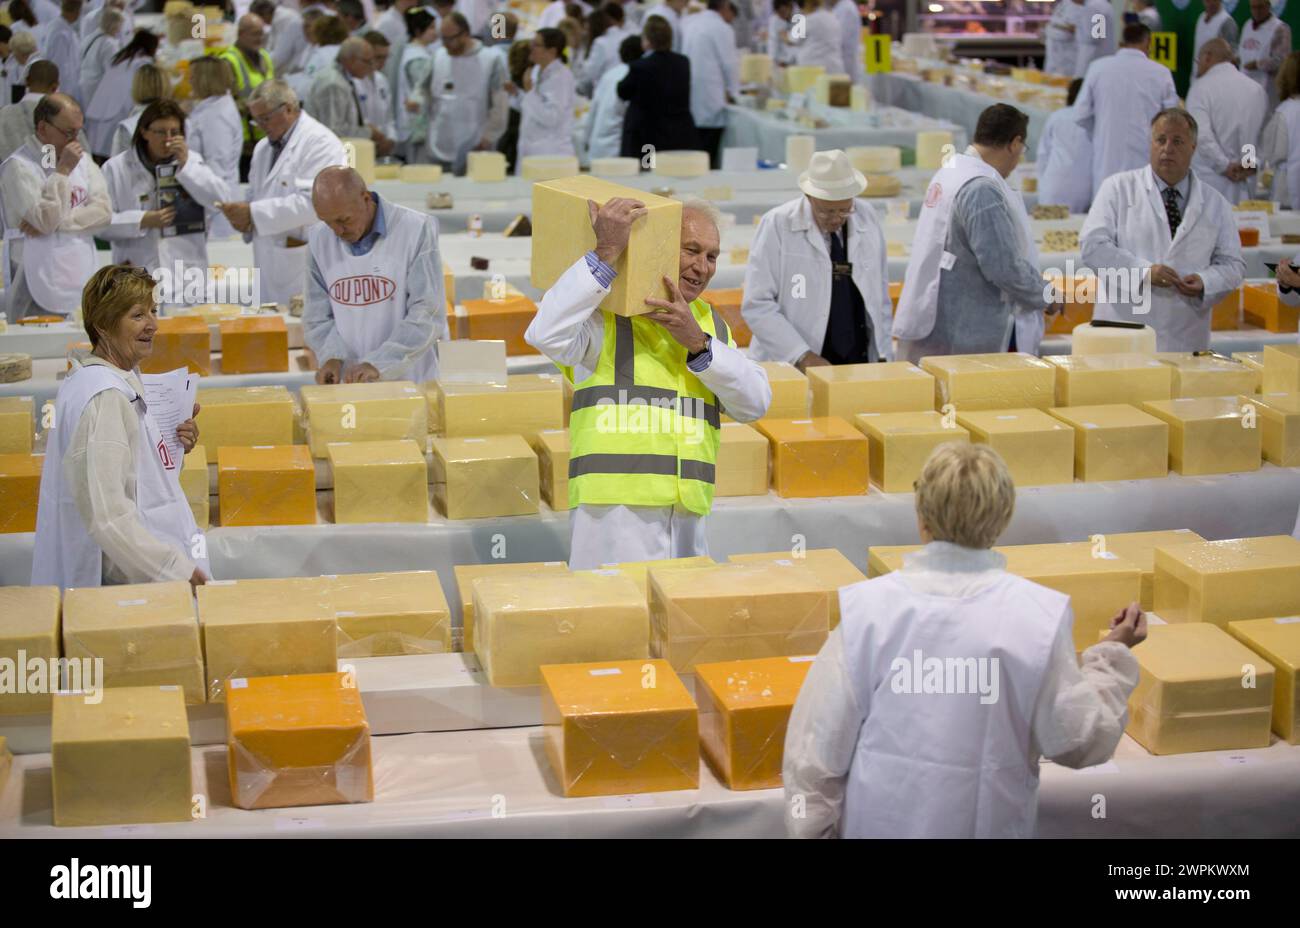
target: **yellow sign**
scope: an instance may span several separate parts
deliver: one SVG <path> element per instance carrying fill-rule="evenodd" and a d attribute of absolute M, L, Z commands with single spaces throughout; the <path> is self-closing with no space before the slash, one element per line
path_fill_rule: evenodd
<path fill-rule="evenodd" d="M 1171 70 L 1176 70 L 1177 64 L 1177 34 L 1173 32 L 1153 32 L 1150 39 L 1149 57 L 1154 61 L 1164 65 Z"/>
<path fill-rule="evenodd" d="M 876 73 L 892 71 L 891 53 L 891 37 L 887 35 L 881 35 L 871 34 L 864 37 L 865 68 L 867 73 Z"/>

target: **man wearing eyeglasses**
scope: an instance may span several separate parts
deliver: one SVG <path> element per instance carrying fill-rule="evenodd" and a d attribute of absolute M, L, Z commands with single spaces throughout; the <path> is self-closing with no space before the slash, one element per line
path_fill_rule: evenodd
<path fill-rule="evenodd" d="M 307 102 L 307 108 L 327 127 L 341 138 L 369 138 L 375 143 L 376 155 L 383 156 L 390 155 L 395 144 L 375 125 L 366 122 L 365 98 L 374 92 L 374 82 L 367 83 L 375 71 L 375 51 L 373 46 L 363 38 L 351 36 L 341 44 L 335 66 L 323 69 L 314 79 Z"/>
<path fill-rule="evenodd" d="M 460 174 L 464 172 L 468 153 L 474 150 L 491 150 L 505 130 L 508 114 L 505 86 L 508 79 L 504 57 L 471 37 L 468 22 L 461 13 L 451 12 L 443 18 L 440 29 L 442 43 L 434 52 L 430 79 L 431 107 L 428 135 L 428 145 L 432 160 Z"/>
<path fill-rule="evenodd" d="M 71 315 L 79 304 L 82 289 L 96 267 L 92 233 L 108 223 L 112 210 L 103 175 L 76 140 L 85 120 L 76 101 L 63 93 L 45 95 L 33 111 L 34 134 L 0 166 L 0 210 L 3 214 L 7 279 L 13 282 L 6 290 L 6 311 L 11 322 L 28 315 Z"/>

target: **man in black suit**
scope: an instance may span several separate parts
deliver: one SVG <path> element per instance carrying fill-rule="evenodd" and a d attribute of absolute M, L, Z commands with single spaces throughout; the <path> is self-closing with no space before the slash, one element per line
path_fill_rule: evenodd
<path fill-rule="evenodd" d="M 619 83 L 617 91 L 620 98 L 629 102 L 624 121 L 621 149 L 621 156 L 642 159 L 643 168 L 650 166 L 644 157 L 650 145 L 653 151 L 693 150 L 699 147 L 696 129 L 690 110 L 690 60 L 672 50 L 673 39 L 672 28 L 662 17 L 652 16 L 647 19 L 643 32 L 643 46 L 650 53 L 630 63 L 628 75 Z"/>

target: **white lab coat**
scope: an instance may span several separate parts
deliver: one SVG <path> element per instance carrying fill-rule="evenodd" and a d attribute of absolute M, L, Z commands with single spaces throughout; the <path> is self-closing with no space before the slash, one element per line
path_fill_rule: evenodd
<path fill-rule="evenodd" d="M 1150 162 L 1150 122 L 1160 110 L 1179 105 L 1171 73 L 1166 67 L 1150 60 L 1141 50 L 1125 48 L 1097 63 L 1089 71 L 1075 103 L 1077 119 L 1093 140 L 1091 186 L 1094 196 L 1104 180 L 1113 174 L 1134 169 Z"/>
<path fill-rule="evenodd" d="M 135 72 L 146 63 L 153 63 L 148 57 L 138 56 L 110 66 L 99 84 L 90 95 L 90 99 L 84 108 L 86 133 L 93 153 L 103 156 L 112 154 L 113 136 L 120 123 L 131 113 L 134 103 L 131 94 L 131 86 Z"/>
<path fill-rule="evenodd" d="M 19 102 L 0 107 L 0 160 L 6 158 L 24 144 L 34 133 L 34 110 L 42 98 L 42 94 L 26 93 Z"/>
<path fill-rule="evenodd" d="M 277 77 L 283 77 L 289 73 L 298 61 L 309 44 L 304 32 L 301 14 L 290 6 L 282 3 L 277 5 L 270 26 L 270 35 L 267 50 L 271 56 L 274 72 Z"/>
<path fill-rule="evenodd" d="M 1191 57 L 1192 68 L 1189 86 L 1194 86 L 1199 79 L 1197 75 L 1199 54 L 1202 48 L 1208 41 L 1221 37 L 1235 45 L 1237 34 L 1236 24 L 1226 9 L 1221 8 L 1219 13 L 1207 20 L 1203 11 L 1196 19 L 1193 47 Z"/>
<path fill-rule="evenodd" d="M 59 68 L 59 88 L 61 92 L 69 95 L 84 105 L 82 90 L 80 81 L 81 59 L 81 40 L 76 27 L 61 16 L 51 22 L 41 45 L 41 54 Z"/>
<path fill-rule="evenodd" d="M 80 53 L 80 86 L 83 90 L 83 98 L 90 95 L 106 74 L 112 59 L 122 47 L 119 39 L 97 30 L 82 42 Z"/>
<path fill-rule="evenodd" d="M 1066 204 L 1072 213 L 1086 213 L 1091 199 L 1091 140 L 1076 120 L 1076 107 L 1065 107 L 1052 113 L 1045 122 L 1038 141 L 1035 165 L 1038 173 L 1038 191 L 1040 204 Z"/>
<path fill-rule="evenodd" d="M 1166 264 L 1182 275 L 1199 274 L 1205 287 L 1200 299 L 1183 296 L 1174 288 L 1150 288 L 1144 272 L 1141 291 L 1149 296 L 1149 312 L 1143 313 L 1130 302 L 1096 303 L 1093 318 L 1145 323 L 1155 329 L 1158 352 L 1208 350 L 1212 307 L 1242 283 L 1246 271 L 1231 206 L 1224 197 L 1193 175 L 1177 236 L 1171 241 L 1166 211 L 1153 170 L 1149 166 L 1113 175 L 1102 184 L 1080 233 L 1083 262 L 1094 269 L 1150 268 L 1152 264 Z"/>
<path fill-rule="evenodd" d="M 433 51 L 431 47 L 410 41 L 404 48 L 397 74 L 398 78 L 395 112 L 396 140 L 415 146 L 406 157 L 408 161 L 421 160 L 427 143 L 429 99 L 429 76 L 432 69 Z M 413 113 L 406 108 L 407 100 L 419 104 L 419 109 Z"/>
<path fill-rule="evenodd" d="M 1079 14 L 1083 8 L 1069 0 L 1059 0 L 1054 3 L 1051 15 L 1044 32 L 1045 54 L 1043 70 L 1047 73 L 1059 75 L 1075 75 L 1076 44 L 1076 34 L 1070 27 L 1077 27 L 1082 20 Z"/>
<path fill-rule="evenodd" d="M 556 59 L 543 70 L 534 64 L 532 68 L 532 89 L 523 93 L 520 106 L 521 115 L 518 140 L 516 174 L 521 173 L 524 158 L 533 155 L 575 155 L 572 139 L 576 98 L 574 75 L 563 61 Z"/>
<path fill-rule="evenodd" d="M 797 45 L 796 62 L 801 66 L 823 66 L 826 74 L 840 74 L 847 73 L 844 63 L 840 23 L 834 14 L 824 8 L 820 8 L 805 18 L 806 35 Z"/>
<path fill-rule="evenodd" d="M 104 10 L 104 4 L 100 2 L 84 11 L 79 23 L 79 33 L 82 39 L 86 39 L 99 29 L 101 16 Z M 123 23 L 118 35 L 119 39 L 132 36 L 135 30 L 134 13 L 129 7 L 119 11 L 123 14 Z"/>
<path fill-rule="evenodd" d="M 1077 14 L 1075 38 L 1075 56 L 1074 77 L 1085 77 L 1089 65 L 1096 60 L 1115 53 L 1117 48 L 1117 26 L 1110 0 L 1085 0 Z M 1105 18 L 1105 28 L 1095 30 L 1102 34 L 1094 38 L 1094 21 L 1098 16 Z"/>
<path fill-rule="evenodd" d="M 493 0 L 456 0 L 455 8 L 465 16 L 469 24 L 471 36 L 482 36 L 487 30 L 490 17 L 497 5 Z M 584 17 L 591 12 L 591 7 L 582 0 L 577 0 L 579 6 L 583 7 Z"/>
<path fill-rule="evenodd" d="M 430 82 L 431 105 L 428 127 L 428 151 L 434 161 L 450 164 L 456 172 L 463 172 L 468 153 L 484 140 L 494 143 L 505 129 L 506 113 L 504 85 L 507 75 L 503 56 L 479 43 L 467 53 L 453 57 L 441 45 L 434 50 Z"/>
<path fill-rule="evenodd" d="M 301 69 L 287 75 L 285 79 L 298 95 L 300 100 L 306 100 L 310 93 L 317 77 L 323 71 L 334 67 L 340 46 L 335 44 L 327 46 L 313 46 L 307 54 Z"/>
<path fill-rule="evenodd" d="M 1232 62 L 1221 62 L 1209 70 L 1188 93 L 1186 107 L 1198 124 L 1197 144 L 1192 166 L 1198 176 L 1234 204 L 1249 197 L 1250 182 L 1232 181 L 1222 173 L 1232 164 L 1240 164 L 1247 146 L 1252 146 L 1257 162 L 1259 139 L 1267 107 L 1267 95 L 1257 83 L 1237 70 Z"/>
<path fill-rule="evenodd" d="M 783 19 L 773 12 L 768 18 L 767 53 L 773 60 L 774 65 L 790 65 L 795 63 L 797 55 L 798 45 L 790 40 L 791 22 Z"/>
<path fill-rule="evenodd" d="M 620 27 L 614 25 L 593 42 L 580 70 L 575 69 L 575 73 L 581 73 L 576 86 L 580 95 L 589 96 L 594 90 L 604 73 L 621 62 L 619 46 L 631 33 Z"/>
<path fill-rule="evenodd" d="M 765 213 L 755 234 L 745 275 L 742 314 L 753 335 L 749 351 L 754 360 L 795 362 L 808 351 L 821 354 L 830 314 L 831 286 L 831 261 L 825 235 L 815 223 L 807 198 L 802 195 Z M 848 257 L 853 267 L 852 279 L 864 301 L 878 357 L 885 361 L 891 357 L 891 303 L 889 295 L 885 234 L 870 202 L 857 198 L 849 220 Z M 790 282 L 801 274 L 804 286 L 796 290 Z"/>
<path fill-rule="evenodd" d="M 696 126 L 702 128 L 721 128 L 727 125 L 727 96 L 736 97 L 739 93 L 739 64 L 733 29 L 716 11 L 706 10 L 688 18 L 684 27 L 683 52 L 691 61 L 690 86 L 690 108 Z"/>
<path fill-rule="evenodd" d="M 1258 26 L 1249 18 L 1243 28 L 1237 55 L 1243 69 L 1242 73 L 1254 80 L 1268 95 L 1270 112 L 1277 103 L 1278 90 L 1276 80 L 1282 61 L 1291 48 L 1290 27 L 1276 16 L 1272 15 Z M 1259 67 L 1246 70 L 1246 65 L 1253 62 Z M 1272 54 L 1276 49 L 1278 56 Z"/>
<path fill-rule="evenodd" d="M 1274 170 L 1271 192 L 1271 200 L 1300 211 L 1300 96 L 1293 96 L 1279 105 L 1261 136 L 1260 158 L 1262 163 L 1270 163 Z"/>
<path fill-rule="evenodd" d="M 830 11 L 837 19 L 840 29 L 842 55 L 845 71 L 854 83 L 862 84 L 865 79 L 864 53 L 861 34 L 863 26 L 856 0 L 837 0 Z"/>
<path fill-rule="evenodd" d="M 209 97 L 197 102 L 186 124 L 187 141 L 191 151 L 200 154 L 208 168 L 228 186 L 230 195 L 235 195 L 239 188 L 239 164 L 242 153 L 243 124 L 233 97 L 228 93 L 218 97 Z M 235 230 L 219 211 L 210 216 L 209 238 L 224 238 L 235 234 Z"/>
<path fill-rule="evenodd" d="M 628 104 L 619 98 L 617 92 L 618 83 L 627 75 L 629 68 L 626 63 L 620 63 L 604 73 L 593 92 L 592 103 L 588 115 L 587 158 L 618 157 L 620 153 L 623 124 Z"/>
<path fill-rule="evenodd" d="M 305 292 L 307 227 L 318 221 L 311 202 L 311 187 L 317 174 L 325 167 L 346 164 L 346 156 L 339 138 L 307 113 L 300 113 L 286 144 L 278 159 L 272 164 L 272 151 L 269 138 L 263 138 L 257 143 L 252 156 L 248 194 L 254 229 L 254 234 L 244 236 L 253 243 L 255 267 L 260 271 L 262 301 L 288 304 L 291 296 Z M 288 238 L 296 239 L 301 245 L 290 247 Z"/>

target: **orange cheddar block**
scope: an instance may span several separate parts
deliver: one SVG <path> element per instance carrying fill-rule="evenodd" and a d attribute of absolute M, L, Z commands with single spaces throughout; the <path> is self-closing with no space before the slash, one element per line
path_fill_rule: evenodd
<path fill-rule="evenodd" d="M 524 333 L 536 313 L 536 304 L 526 296 L 519 295 L 500 300 L 480 299 L 468 299 L 463 302 L 463 315 L 457 315 L 457 337 L 463 339 L 488 340 L 500 340 L 505 342 L 507 356 L 534 355 L 538 352 L 524 340 Z"/>
<path fill-rule="evenodd" d="M 228 446 L 218 449 L 218 490 L 221 526 L 316 524 L 315 470 L 308 447 L 301 445 L 276 446 Z"/>
<path fill-rule="evenodd" d="M 164 373 L 184 367 L 192 373 L 207 376 L 211 373 L 211 336 L 209 328 L 202 318 L 195 316 L 173 316 L 159 319 L 151 354 L 140 363 L 140 370 L 144 373 Z"/>
<path fill-rule="evenodd" d="M 1228 294 L 1213 307 L 1211 318 L 1211 327 L 1212 331 L 1236 330 L 1240 328 L 1240 320 L 1242 309 L 1244 287 L 1239 287 Z"/>
<path fill-rule="evenodd" d="M 1244 320 L 1251 325 L 1273 332 L 1296 332 L 1300 324 L 1300 306 L 1292 306 L 1282 302 L 1278 296 L 1276 282 L 1246 285 L 1243 289 L 1242 310 Z"/>
<path fill-rule="evenodd" d="M 35 532 L 40 484 L 44 455 L 21 454 L 0 454 L 0 534 Z"/>
<path fill-rule="evenodd" d="M 868 493 L 868 441 L 864 435 L 843 419 L 836 417 L 816 417 L 807 419 L 762 419 L 755 424 L 772 445 L 772 486 L 780 497 L 822 497 L 860 495 Z"/>
<path fill-rule="evenodd" d="M 26 662 L 35 660 L 39 667 L 48 668 L 51 661 L 61 656 L 60 640 L 61 610 L 60 589 L 54 586 L 31 587 L 0 586 L 0 660 L 11 662 L 15 669 L 28 666 Z M 30 687 L 39 691 L 31 692 L 26 684 L 21 692 L 17 686 L 0 690 L 0 716 L 48 713 L 51 708 L 51 686 Z"/>
<path fill-rule="evenodd" d="M 1064 311 L 1046 318 L 1046 333 L 1052 334 L 1072 335 L 1074 326 L 1091 322 L 1096 295 L 1097 280 L 1094 276 L 1074 275 L 1067 277 L 1058 271 L 1050 271 L 1043 274 L 1044 279 L 1052 283 L 1063 300 Z"/>
<path fill-rule="evenodd" d="M 700 298 L 707 303 L 722 316 L 728 327 L 737 347 L 747 347 L 752 341 L 752 332 L 742 316 L 743 288 L 708 289 L 702 292 Z"/>
<path fill-rule="evenodd" d="M 902 292 L 902 282 L 889 282 L 888 286 L 892 309 L 892 313 L 896 313 L 897 308 Z"/>
<path fill-rule="evenodd" d="M 221 370 L 223 374 L 273 373 L 288 371 L 288 334 L 283 316 L 266 314 L 235 317 L 219 321 L 222 344 Z"/>

